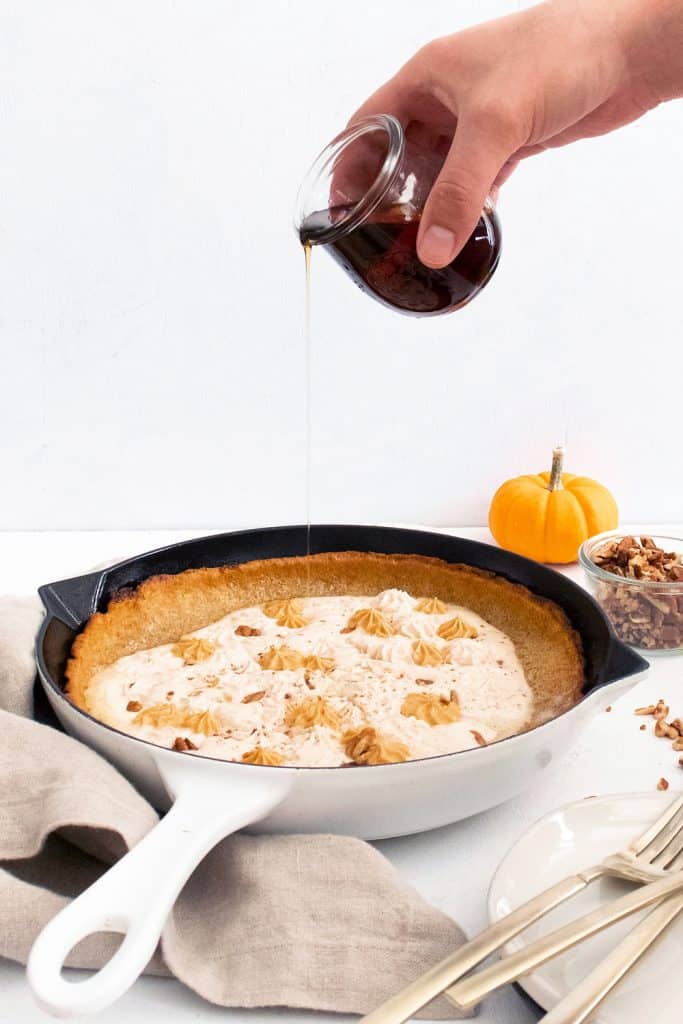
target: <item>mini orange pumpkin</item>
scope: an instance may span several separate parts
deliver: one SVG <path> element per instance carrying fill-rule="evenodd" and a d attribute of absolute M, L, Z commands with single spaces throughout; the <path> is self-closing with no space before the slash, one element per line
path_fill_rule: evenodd
<path fill-rule="evenodd" d="M 615 529 L 618 524 L 618 512 L 615 500 L 606 488 L 592 479 L 562 472 L 564 450 L 562 446 L 554 448 L 551 472 L 521 476 L 507 481 L 498 490 L 492 500 L 489 512 L 489 528 L 500 547 L 542 562 L 555 563 L 567 563 L 576 560 L 579 546 L 588 537 L 606 530 Z"/>

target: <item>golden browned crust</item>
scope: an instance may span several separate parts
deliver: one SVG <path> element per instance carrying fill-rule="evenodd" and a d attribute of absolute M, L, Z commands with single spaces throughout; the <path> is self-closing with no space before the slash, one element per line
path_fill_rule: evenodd
<path fill-rule="evenodd" d="M 131 592 L 125 592 L 111 600 L 106 612 L 94 614 L 74 642 L 67 668 L 67 693 L 73 702 L 88 711 L 87 688 L 95 673 L 125 655 L 178 640 L 181 636 L 214 622 L 233 611 L 280 598 L 333 595 L 372 595 L 396 586 L 418 597 L 433 597 L 469 608 L 511 637 L 535 699 L 534 725 L 560 713 L 579 701 L 584 678 L 581 642 L 562 610 L 552 602 L 487 571 L 417 555 L 389 555 L 350 551 L 254 561 L 232 566 L 193 569 L 174 575 L 150 577 Z"/>

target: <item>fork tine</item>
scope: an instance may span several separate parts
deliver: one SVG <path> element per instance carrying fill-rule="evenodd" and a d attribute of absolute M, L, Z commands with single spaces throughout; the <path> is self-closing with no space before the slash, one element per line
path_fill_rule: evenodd
<path fill-rule="evenodd" d="M 644 851 L 683 807 L 683 795 L 670 804 L 659 818 L 639 837 L 632 842 L 629 848 L 631 852 L 639 857 Z"/>
<path fill-rule="evenodd" d="M 652 864 L 661 853 L 662 854 L 683 826 L 683 810 L 681 808 L 645 849 L 637 859 Z"/>
<path fill-rule="evenodd" d="M 683 870 L 683 850 L 677 854 L 677 855 L 668 865 L 667 870 L 670 871 L 675 872 L 679 870 Z"/>
<path fill-rule="evenodd" d="M 651 861 L 652 865 L 664 869 L 670 869 L 676 859 L 683 849 L 683 817 L 679 823 L 679 828 L 672 836 L 669 842 L 659 854 Z"/>

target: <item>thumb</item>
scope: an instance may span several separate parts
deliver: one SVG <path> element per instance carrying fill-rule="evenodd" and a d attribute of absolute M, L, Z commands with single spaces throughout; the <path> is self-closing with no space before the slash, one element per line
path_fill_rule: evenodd
<path fill-rule="evenodd" d="M 422 263 L 433 268 L 441 268 L 451 262 L 464 246 L 476 225 L 487 197 L 502 167 L 514 149 L 502 139 L 489 134 L 474 122 L 459 120 L 451 147 L 437 179 L 432 187 L 422 215 L 418 239 L 418 254 Z"/>

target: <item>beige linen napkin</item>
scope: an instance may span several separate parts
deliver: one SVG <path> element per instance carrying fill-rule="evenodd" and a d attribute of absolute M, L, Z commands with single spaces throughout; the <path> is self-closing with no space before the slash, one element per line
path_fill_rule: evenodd
<path fill-rule="evenodd" d="M 324 835 L 255 837 L 237 834 L 219 843 L 199 866 L 182 891 L 166 926 L 160 947 L 148 967 L 149 974 L 172 974 L 212 1003 L 234 1007 L 283 1006 L 365 1014 L 464 942 L 460 928 L 401 881 L 390 864 L 368 844 L 354 838 Z M 24 963 L 35 936 L 52 916 L 154 826 L 156 812 L 108 762 L 72 738 L 32 719 L 34 667 L 31 647 L 42 614 L 36 600 L 0 599 L 0 946 L 0 956 Z M 119 943 L 114 935 L 97 934 L 77 945 L 68 962 L 73 966 L 96 968 L 105 962 Z M 440 1019 L 460 1016 L 444 999 L 432 1002 L 423 1015 Z"/>

